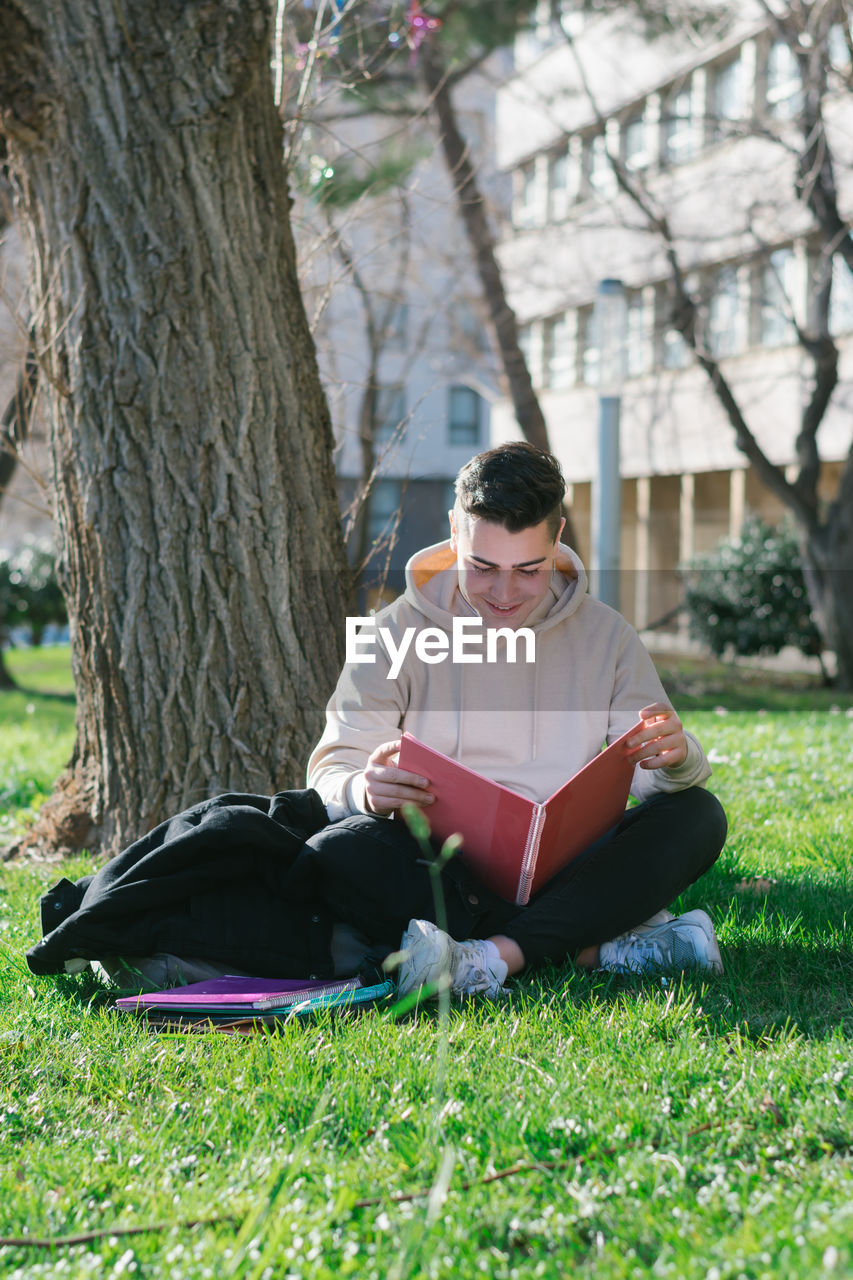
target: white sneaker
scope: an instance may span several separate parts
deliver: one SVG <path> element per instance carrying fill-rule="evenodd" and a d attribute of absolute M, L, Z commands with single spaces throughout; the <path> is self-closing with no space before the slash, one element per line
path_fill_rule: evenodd
<path fill-rule="evenodd" d="M 678 917 L 673 917 L 661 923 L 640 925 L 631 931 L 601 945 L 599 967 L 612 972 L 643 974 L 680 971 L 691 968 L 718 974 L 723 973 L 723 966 L 711 919 L 705 911 L 697 908 Z"/>
<path fill-rule="evenodd" d="M 404 996 L 425 986 L 446 983 L 452 992 L 462 995 L 480 994 L 495 996 L 503 993 L 502 984 L 507 975 L 507 966 L 501 958 L 494 959 L 495 947 L 482 940 L 469 939 L 463 942 L 456 941 L 429 921 L 412 919 L 402 938 L 399 955 L 398 994 Z"/>

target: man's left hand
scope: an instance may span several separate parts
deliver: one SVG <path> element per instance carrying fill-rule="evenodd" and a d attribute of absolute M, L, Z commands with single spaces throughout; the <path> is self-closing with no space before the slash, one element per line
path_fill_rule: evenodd
<path fill-rule="evenodd" d="M 666 704 L 658 702 L 644 708 L 639 712 L 644 727 L 628 740 L 627 746 L 630 751 L 635 752 L 634 759 L 643 769 L 655 769 L 665 767 L 677 767 L 687 759 L 687 743 L 681 722 L 673 709 Z"/>

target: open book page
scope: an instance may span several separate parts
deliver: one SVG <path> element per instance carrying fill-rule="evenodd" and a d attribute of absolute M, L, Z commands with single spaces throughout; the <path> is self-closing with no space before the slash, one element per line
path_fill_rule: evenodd
<path fill-rule="evenodd" d="M 398 767 L 426 776 L 436 800 L 424 812 L 430 826 L 431 835 L 441 841 L 453 834 L 462 834 L 462 855 L 466 863 L 496 892 L 510 901 L 515 899 L 521 864 L 536 807 L 535 803 L 420 742 L 408 733 L 403 733 Z"/>
<path fill-rule="evenodd" d="M 544 822 L 530 892 L 536 892 L 561 869 L 618 823 L 624 815 L 635 767 L 632 756 L 627 753 L 626 742 L 640 728 L 639 722 L 592 760 L 546 801 Z"/>
<path fill-rule="evenodd" d="M 541 806 L 423 744 L 407 732 L 403 734 L 398 766 L 427 777 L 436 800 L 425 812 L 433 837 L 443 840 L 456 832 L 463 836 L 461 856 L 489 887 L 506 899 L 521 904 L 570 861 L 620 820 L 626 805 L 635 767 L 626 752 L 626 741 L 640 726 L 639 722 L 584 767 Z"/>

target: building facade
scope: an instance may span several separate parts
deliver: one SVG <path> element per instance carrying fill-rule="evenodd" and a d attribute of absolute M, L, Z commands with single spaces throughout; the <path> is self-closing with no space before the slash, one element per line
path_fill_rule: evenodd
<path fill-rule="evenodd" d="M 769 28 L 762 8 L 743 7 L 737 19 L 695 36 L 648 40 L 611 17 L 579 15 L 546 0 L 535 29 L 517 43 L 514 72 L 497 92 L 497 160 L 513 181 L 512 229 L 501 246 L 502 262 L 555 451 L 565 466 L 581 556 L 590 557 L 592 497 L 597 472 L 598 392 L 601 357 L 593 316 L 599 281 L 612 277 L 623 281 L 627 302 L 621 396 L 622 610 L 640 629 L 674 620 L 681 593 L 676 565 L 739 531 L 748 512 L 778 522 L 784 510 L 748 465 L 707 376 L 672 323 L 672 274 L 668 246 L 677 254 L 692 293 L 700 300 L 701 344 L 720 363 L 751 429 L 768 458 L 793 474 L 801 412 L 810 392 L 811 367 L 798 340 L 797 326 L 804 330 L 832 260 L 803 204 L 795 198 L 798 113 L 804 88 L 791 47 Z M 840 351 L 840 379 L 820 429 L 822 497 L 833 497 L 850 444 L 853 397 L 853 294 L 850 272 L 835 261 L 829 322 Z M 835 27 L 828 42 L 829 88 L 825 104 L 843 210 L 852 208 L 853 113 L 849 101 L 850 35 Z M 640 205 L 621 189 L 610 157 L 615 157 L 651 209 L 664 214 L 671 236 L 670 247 Z M 500 400 L 492 414 L 494 440 L 517 437 L 510 405 Z"/>

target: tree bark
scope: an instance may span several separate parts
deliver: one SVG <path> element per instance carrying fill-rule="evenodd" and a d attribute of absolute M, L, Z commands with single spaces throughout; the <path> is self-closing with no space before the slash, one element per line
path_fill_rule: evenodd
<path fill-rule="evenodd" d="M 296 275 L 280 130 L 269 79 L 270 7 L 265 0 L 135 0 L 0 0 L 0 116 L 31 259 L 32 314 L 50 425 L 61 571 L 68 604 L 78 703 L 76 749 L 44 826 L 58 842 L 115 851 L 166 816 L 206 796 L 228 790 L 262 792 L 303 785 L 305 759 L 321 728 L 324 704 L 339 670 L 349 589 L 332 468 L 332 431 Z"/>
<path fill-rule="evenodd" d="M 800 534 L 803 569 L 815 622 L 827 647 L 835 652 L 837 663 L 836 686 L 845 690 L 853 690 L 853 450 L 851 450 L 841 481 L 838 494 L 830 506 L 827 518 L 820 524 L 814 523 Z"/>

